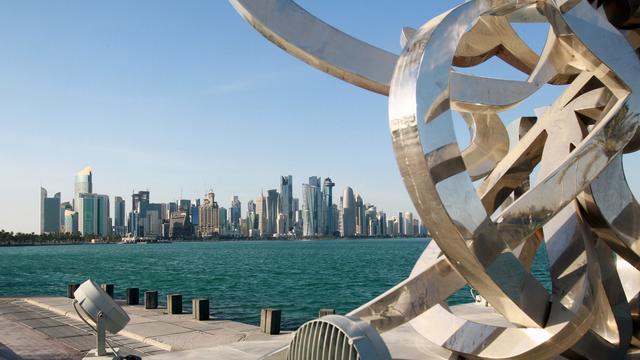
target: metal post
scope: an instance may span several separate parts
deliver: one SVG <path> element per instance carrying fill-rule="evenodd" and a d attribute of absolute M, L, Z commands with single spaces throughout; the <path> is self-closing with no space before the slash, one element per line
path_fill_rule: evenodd
<path fill-rule="evenodd" d="M 100 310 L 97 317 L 97 356 L 106 356 L 105 344 L 106 340 L 106 330 L 104 320 L 104 315 Z"/>

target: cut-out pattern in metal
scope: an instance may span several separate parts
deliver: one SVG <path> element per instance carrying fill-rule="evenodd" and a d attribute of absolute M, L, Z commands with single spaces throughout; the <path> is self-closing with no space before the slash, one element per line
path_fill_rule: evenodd
<path fill-rule="evenodd" d="M 389 97 L 389 123 L 397 163 L 412 201 L 434 237 L 407 279 L 349 314 L 365 320 L 381 332 L 409 323 L 424 338 L 467 358 L 522 359 L 551 358 L 560 354 L 573 358 L 622 358 L 640 344 L 638 318 L 640 283 L 640 208 L 625 179 L 621 157 L 640 148 L 640 39 L 638 1 L 534 0 L 470 0 L 427 22 L 418 29 L 404 28 L 401 32 L 402 52 L 397 56 L 354 38 L 322 22 L 290 0 L 230 0 L 239 13 L 262 34 L 288 52 L 319 69 L 355 85 Z M 504 320 L 501 326 L 470 321 L 454 315 L 447 306 L 447 298 L 467 283 L 479 292 Z M 544 86 L 564 86 L 564 92 L 549 106 L 504 125 L 498 113 L 518 105 Z M 463 71 L 495 57 L 527 75 L 522 81 L 476 76 Z M 534 53 L 510 25 L 516 22 L 547 22 L 548 36 L 541 54 Z M 553 291 L 549 292 L 530 273 L 534 255 L 544 241 L 547 250 Z M 462 150 L 453 128 L 454 116 L 461 116 L 471 130 L 471 144 Z"/>

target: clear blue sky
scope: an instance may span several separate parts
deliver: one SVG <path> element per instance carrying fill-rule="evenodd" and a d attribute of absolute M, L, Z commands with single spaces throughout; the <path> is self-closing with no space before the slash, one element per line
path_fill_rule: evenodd
<path fill-rule="evenodd" d="M 64 201 L 72 198 L 74 174 L 88 164 L 94 168 L 94 192 L 125 197 L 129 208 L 131 190 L 150 189 L 153 202 L 165 202 L 177 199 L 182 189 L 184 199 L 200 197 L 212 186 L 220 204 L 228 207 L 232 195 L 239 195 L 244 207 L 248 199 L 255 199 L 260 190 L 278 187 L 278 176 L 290 174 L 294 177 L 294 196 L 299 196 L 301 183 L 313 175 L 333 178 L 338 194 L 348 184 L 366 200 L 389 212 L 412 209 L 394 160 L 387 123 L 387 99 L 342 82 L 312 68 L 283 52 L 252 29 L 225 0 L 183 1 L 20 1 L 0 1 L 0 164 L 0 228 L 15 231 L 39 231 L 39 185 L 46 187 L 51 194 L 60 191 Z M 460 2 L 452 1 L 304 1 L 299 1 L 304 7 L 338 28 L 387 50 L 399 52 L 399 30 L 404 26 L 416 27 Z M 509 78 L 524 78 L 496 61 L 477 70 Z M 544 26 L 523 27 L 538 49 L 547 33 Z M 522 107 L 526 112 L 549 101 L 543 94 Z"/>

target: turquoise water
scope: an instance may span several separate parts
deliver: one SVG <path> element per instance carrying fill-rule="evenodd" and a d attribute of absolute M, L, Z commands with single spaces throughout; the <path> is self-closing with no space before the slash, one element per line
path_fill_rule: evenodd
<path fill-rule="evenodd" d="M 74 245 L 62 246 L 0 247 L 0 296 L 31 295 L 66 295 L 66 283 L 78 283 L 90 277 L 99 283 L 115 283 L 116 297 L 124 298 L 124 288 L 137 286 L 142 290 L 159 290 L 161 304 L 168 293 L 182 293 L 187 310 L 193 297 L 209 297 L 213 316 L 258 325 L 260 308 L 275 307 L 283 310 L 283 328 L 292 329 L 315 317 L 320 308 L 335 308 L 338 313 L 346 313 L 383 292 L 405 278 L 428 243 L 427 239 L 385 239 L 379 240 L 258 241 L 210 242 L 190 242 L 166 244 L 131 245 Z M 468 289 L 463 289 L 449 301 L 455 303 L 470 301 Z M 545 272 L 538 274 L 544 278 Z"/>

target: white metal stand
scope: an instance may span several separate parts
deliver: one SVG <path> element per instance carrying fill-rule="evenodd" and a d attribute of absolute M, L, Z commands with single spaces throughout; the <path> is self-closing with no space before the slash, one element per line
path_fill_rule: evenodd
<path fill-rule="evenodd" d="M 103 312 L 99 312 L 97 318 L 97 329 L 96 342 L 97 348 L 89 351 L 83 359 L 89 359 L 93 360 L 100 359 L 108 359 L 110 360 L 115 358 L 116 354 L 106 351 L 106 331 Z"/>

